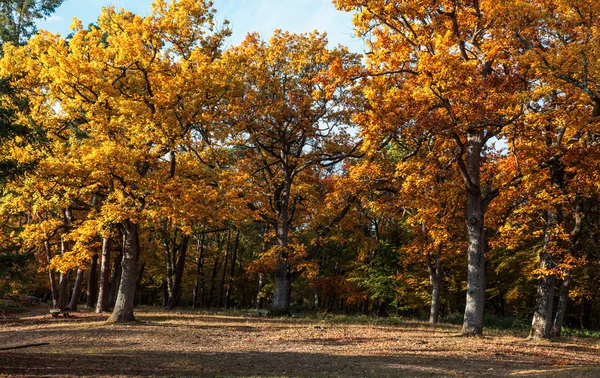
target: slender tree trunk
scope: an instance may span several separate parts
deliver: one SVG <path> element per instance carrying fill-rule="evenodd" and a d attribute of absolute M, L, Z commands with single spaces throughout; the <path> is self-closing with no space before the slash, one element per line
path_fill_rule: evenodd
<path fill-rule="evenodd" d="M 168 280 L 164 279 L 162 281 L 162 291 L 163 297 L 162 301 L 163 307 L 167 307 L 169 296 L 167 285 L 167 281 Z"/>
<path fill-rule="evenodd" d="M 192 308 L 196 308 L 198 303 L 198 295 L 200 289 L 200 307 L 203 308 L 204 306 L 204 256 L 204 245 L 205 235 L 204 232 L 199 240 L 198 238 L 198 244 L 197 248 L 198 252 L 197 266 L 195 283 L 193 291 L 193 295 Z"/>
<path fill-rule="evenodd" d="M 119 232 L 121 243 L 119 251 L 117 255 L 113 261 L 113 265 L 111 271 L 110 283 L 109 302 L 109 307 L 114 308 L 118 291 L 120 285 L 122 270 L 122 263 L 125 245 L 125 236 L 120 230 Z"/>
<path fill-rule="evenodd" d="M 84 270 L 78 267 L 74 284 L 73 292 L 72 293 L 69 308 L 72 311 L 77 311 L 78 304 L 81 298 L 82 289 L 82 285 L 84 274 Z"/>
<path fill-rule="evenodd" d="M 263 280 L 263 274 L 259 272 L 258 279 L 258 289 L 256 299 L 256 309 L 263 309 L 264 305 L 264 299 L 262 295 L 262 290 L 264 285 Z"/>
<path fill-rule="evenodd" d="M 91 259 L 90 266 L 88 274 L 88 279 L 86 293 L 86 308 L 89 309 L 94 308 L 96 303 L 97 297 L 97 267 L 98 255 L 94 254 Z"/>
<path fill-rule="evenodd" d="M 208 304 L 207 302 L 208 307 L 212 307 L 213 305 L 214 292 L 216 284 L 216 278 L 218 271 L 220 262 L 219 257 L 220 256 L 216 256 L 213 268 L 209 293 Z"/>
<path fill-rule="evenodd" d="M 551 337 L 560 337 L 563 323 L 566 312 L 568 300 L 568 296 L 572 280 L 572 276 L 570 272 L 567 273 L 562 282 L 560 291 L 559 296 L 559 300 L 552 328 Z"/>
<path fill-rule="evenodd" d="M 66 310 L 68 307 L 68 272 L 65 273 L 61 272 L 59 276 L 59 285 L 58 290 L 59 294 L 58 301 L 58 308 L 61 310 Z"/>
<path fill-rule="evenodd" d="M 146 264 L 143 261 L 140 265 L 137 278 L 136 287 L 136 298 L 134 302 L 136 306 L 140 304 L 141 298 L 141 287 L 143 276 L 145 269 Z"/>
<path fill-rule="evenodd" d="M 61 310 L 66 310 L 68 307 L 68 272 L 61 272 L 59 278 L 59 291 L 58 308 Z M 68 246 L 62 237 L 61 240 L 61 256 L 68 251 Z"/>
<path fill-rule="evenodd" d="M 171 294 L 167 303 L 167 308 L 171 310 L 175 308 L 179 304 L 179 300 L 181 292 L 181 284 L 185 266 L 185 262 L 187 251 L 188 244 L 189 240 L 189 235 L 184 235 L 178 247 L 178 256 L 175 268 L 173 284 Z"/>
<path fill-rule="evenodd" d="M 56 282 L 54 271 L 48 266 L 51 293 L 52 301 L 52 308 L 54 309 L 58 308 L 59 304 L 59 294 Z M 52 258 L 52 254 L 50 245 L 48 241 L 45 241 L 44 243 L 48 265 Z"/>
<path fill-rule="evenodd" d="M 441 247 L 438 247 L 438 250 L 434 256 L 433 256 L 428 253 L 426 257 L 427 267 L 429 272 L 431 289 L 431 302 L 429 322 L 431 324 L 437 324 L 439 320 L 440 298 L 441 275 L 441 271 L 440 252 Z"/>
<path fill-rule="evenodd" d="M 534 339 L 546 338 L 550 338 L 552 323 L 553 305 L 555 286 L 555 275 L 545 275 L 538 279 L 538 284 L 534 314 L 532 322 L 532 327 L 530 333 L 530 337 Z M 558 221 L 557 212 L 549 209 L 543 249 L 540 255 L 540 269 L 545 270 L 553 269 L 554 265 L 550 251 L 550 245 L 553 231 Z"/>
<path fill-rule="evenodd" d="M 225 305 L 225 307 L 227 310 L 230 306 L 232 290 L 233 290 L 233 283 L 235 275 L 235 267 L 239 242 L 240 231 L 237 230 L 234 242 L 232 253 L 231 269 L 230 270 L 229 279 L 227 287 Z"/>
<path fill-rule="evenodd" d="M 221 277 L 219 293 L 218 301 L 217 306 L 219 308 L 223 307 L 224 303 L 223 304 L 224 290 L 224 286 L 226 278 L 227 271 L 228 259 L 230 244 L 231 231 L 229 230 L 227 233 L 227 239 L 225 249 L 224 259 L 222 272 Z"/>
<path fill-rule="evenodd" d="M 466 302 L 462 332 L 464 335 L 473 336 L 482 335 L 486 285 L 485 278 L 485 251 L 486 247 L 485 236 L 485 216 L 489 202 L 492 198 L 482 197 L 480 174 L 481 160 L 481 150 L 484 144 L 485 137 L 483 131 L 478 131 L 467 134 L 467 158 L 466 163 L 461 172 L 466 185 L 466 219 L 468 242 L 468 265 Z"/>
<path fill-rule="evenodd" d="M 165 220 L 164 228 L 163 232 L 164 234 L 163 239 L 165 258 L 166 267 L 167 275 L 166 279 L 167 287 L 169 298 L 173 297 L 173 275 L 174 265 L 175 265 L 173 261 L 175 252 L 174 247 L 171 246 L 171 241 L 169 233 L 169 221 Z M 176 233 L 173 242 L 173 244 L 175 243 Z M 169 301 L 167 301 L 167 305 L 165 306 L 167 309 Z"/>
<path fill-rule="evenodd" d="M 138 271 L 138 264 L 140 252 L 139 237 L 139 233 L 138 225 L 129 220 L 122 222 L 122 226 L 125 236 L 125 246 L 123 255 L 122 266 L 121 280 L 114 310 L 108 321 L 111 322 L 126 322 L 135 320 L 133 311 Z"/>
<path fill-rule="evenodd" d="M 96 305 L 96 313 L 101 313 L 109 310 L 109 285 L 110 263 L 110 252 L 111 247 L 110 238 L 103 238 L 102 247 L 101 267 L 100 272 L 100 282 L 97 302 Z"/>

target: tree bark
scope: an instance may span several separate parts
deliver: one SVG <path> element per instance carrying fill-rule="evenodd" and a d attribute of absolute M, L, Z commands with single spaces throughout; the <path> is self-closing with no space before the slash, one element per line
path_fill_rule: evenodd
<path fill-rule="evenodd" d="M 226 278 L 227 270 L 228 259 L 230 244 L 231 231 L 229 230 L 227 233 L 227 238 L 224 257 L 223 268 L 221 276 L 220 286 L 217 307 L 221 308 L 225 304 L 223 303 L 224 291 L 224 286 Z"/>
<path fill-rule="evenodd" d="M 137 274 L 136 291 L 136 298 L 134 302 L 136 306 L 140 304 L 141 300 L 141 285 L 146 264 L 144 263 L 146 262 L 142 262 L 139 267 L 138 276 Z"/>
<path fill-rule="evenodd" d="M 198 296 L 200 293 L 200 306 L 202 309 L 205 305 L 204 302 L 205 298 L 204 265 L 204 246 L 205 234 L 203 233 L 201 237 L 198 241 L 198 248 L 197 246 L 198 253 L 197 266 L 195 283 L 193 293 L 192 308 L 196 308 L 198 304 Z"/>
<path fill-rule="evenodd" d="M 58 302 L 58 308 L 61 310 L 66 310 L 68 307 L 68 272 L 65 273 L 61 272 L 59 276 L 59 282 L 58 289 L 59 293 Z"/>
<path fill-rule="evenodd" d="M 555 276 L 546 274 L 539 278 L 532 326 L 530 333 L 530 337 L 534 339 L 546 338 L 550 338 L 552 323 L 553 305 L 555 286 Z M 540 255 L 540 269 L 545 270 L 553 269 L 554 265 L 550 251 L 550 244 L 552 240 L 552 234 L 558 222 L 558 213 L 554 210 L 548 210 L 546 230 L 545 232 L 543 249 Z"/>
<path fill-rule="evenodd" d="M 55 277 L 54 271 L 48 266 L 51 293 L 52 301 L 52 308 L 56 310 L 59 306 L 59 294 Z M 47 260 L 48 264 L 50 264 L 52 258 L 52 254 L 49 242 L 45 240 L 44 244 L 46 252 Z"/>
<path fill-rule="evenodd" d="M 135 320 L 133 312 L 138 271 L 138 263 L 140 254 L 139 235 L 139 226 L 135 223 L 129 220 L 125 220 L 122 224 L 122 228 L 125 235 L 125 246 L 123 255 L 122 266 L 121 280 L 115 305 L 112 314 L 107 322 L 127 322 Z"/>
<path fill-rule="evenodd" d="M 113 261 L 111 272 L 110 282 L 109 303 L 109 308 L 114 308 L 119 287 L 121 279 L 122 269 L 122 263 L 125 245 L 125 236 L 120 231 L 121 246 L 117 255 Z"/>
<path fill-rule="evenodd" d="M 83 277 L 84 275 L 84 270 L 78 267 L 74 284 L 73 292 L 72 293 L 69 308 L 72 311 L 77 311 L 78 305 L 81 298 Z"/>
<path fill-rule="evenodd" d="M 562 282 L 560 291 L 559 295 L 559 299 L 550 337 L 560 337 L 563 323 L 566 312 L 568 300 L 568 296 L 572 280 L 572 276 L 570 272 L 567 273 Z"/>
<path fill-rule="evenodd" d="M 276 226 L 276 237 L 278 244 L 279 250 L 277 258 L 277 263 L 275 271 L 275 283 L 274 296 L 271 311 L 272 315 L 284 315 L 286 316 L 290 314 L 290 303 L 291 285 L 292 281 L 291 276 L 291 268 L 288 261 L 289 249 L 288 241 L 289 231 L 289 217 L 288 210 L 290 185 L 286 185 L 281 196 L 281 202 L 278 219 Z"/>
<path fill-rule="evenodd" d="M 100 276 L 100 280 L 98 296 L 95 313 L 101 313 L 109 310 L 109 285 L 110 263 L 110 254 L 111 244 L 109 236 L 108 238 L 103 238 L 102 247 L 101 267 Z"/>
<path fill-rule="evenodd" d="M 181 292 L 181 284 L 185 266 L 185 262 L 187 251 L 188 244 L 189 240 L 189 235 L 184 235 L 177 249 L 178 251 L 177 255 L 178 255 L 175 268 L 173 281 L 172 286 L 171 294 L 167 303 L 167 308 L 170 310 L 174 309 L 179 304 L 179 300 Z"/>
<path fill-rule="evenodd" d="M 264 305 L 264 299 L 261 293 L 264 285 L 263 282 L 263 274 L 259 272 L 258 279 L 258 289 L 256 299 L 256 309 L 263 309 Z"/>
<path fill-rule="evenodd" d="M 230 270 L 229 279 L 227 287 L 225 304 L 225 308 L 228 309 L 230 306 L 232 290 L 233 290 L 233 283 L 235 275 L 235 266 L 237 257 L 237 253 L 239 244 L 240 231 L 237 230 L 233 248 L 232 253 L 231 269 Z"/>
<path fill-rule="evenodd" d="M 212 307 L 213 304 L 214 292 L 216 284 L 216 277 L 218 272 L 220 261 L 219 256 L 216 256 L 213 266 L 213 269 L 211 279 L 208 301 L 207 303 L 208 307 Z"/>
<path fill-rule="evenodd" d="M 91 259 L 90 266 L 88 274 L 88 278 L 86 294 L 86 308 L 89 309 L 94 308 L 96 303 L 97 297 L 97 267 L 98 255 L 94 254 Z"/>
<path fill-rule="evenodd" d="M 467 140 L 467 155 L 466 166 L 461 170 L 466 186 L 466 219 L 468 242 L 468 266 L 466 302 L 462 334 L 470 336 L 478 336 L 482 334 L 486 287 L 485 276 L 485 251 L 486 247 L 485 236 L 485 216 L 491 196 L 482 196 L 480 173 L 481 161 L 481 151 L 485 143 L 484 132 L 480 130 L 468 133 Z"/>
<path fill-rule="evenodd" d="M 429 272 L 431 289 L 431 302 L 429 322 L 431 324 L 437 324 L 439 320 L 440 298 L 441 274 L 441 270 L 440 253 L 441 247 L 438 247 L 436 254 L 432 256 L 428 253 L 426 257 L 427 268 Z"/>

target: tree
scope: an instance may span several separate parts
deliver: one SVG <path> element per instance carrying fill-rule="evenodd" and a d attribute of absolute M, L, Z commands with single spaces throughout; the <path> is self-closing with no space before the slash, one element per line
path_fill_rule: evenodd
<path fill-rule="evenodd" d="M 15 45 L 21 45 L 26 43 L 28 39 L 34 35 L 37 31 L 35 24 L 37 20 L 45 18 L 49 16 L 62 4 L 64 0 L 2 0 L 0 3 L 0 45 L 9 42 Z"/>
<path fill-rule="evenodd" d="M 4 58 L 14 71 L 24 73 L 15 83 L 27 94 L 35 109 L 31 114 L 19 114 L 23 118 L 43 128 L 52 136 L 51 154 L 41 150 L 34 155 L 44 160 L 45 175 L 65 174 L 64 167 L 77 168 L 60 178 L 57 188 L 68 193 L 70 198 L 85 204 L 82 198 L 103 197 L 99 211 L 87 204 L 87 219 L 73 232 L 73 236 L 94 234 L 97 238 L 108 228 L 118 228 L 125 237 L 119 291 L 110 321 L 133 321 L 133 309 L 140 251 L 140 228 L 144 221 L 155 218 L 162 204 L 152 200 L 152 193 L 161 193 L 176 161 L 173 154 L 197 139 L 191 132 L 194 127 L 209 125 L 210 109 L 220 97 L 226 83 L 219 80 L 225 71 L 216 64 L 223 39 L 229 34 L 228 29 L 219 30 L 213 21 L 214 11 L 208 2 L 186 1 L 182 0 L 168 5 L 162 1 L 154 2 L 152 16 L 142 17 L 108 8 L 104 9 L 96 26 L 86 29 L 76 22 L 73 36 L 68 41 L 48 33 L 37 35 L 22 49 L 14 49 Z M 75 244 L 88 260 L 91 255 L 89 248 L 84 248 L 85 240 L 79 238 Z M 205 88 L 199 96 L 197 88 Z"/>
<path fill-rule="evenodd" d="M 514 183 L 518 178 L 501 175 L 494 169 L 495 153 L 489 142 L 501 137 L 504 129 L 518 121 L 522 114 L 521 92 L 525 83 L 506 38 L 495 29 L 493 20 L 501 16 L 492 2 L 427 1 L 416 4 L 410 1 L 356 0 L 334 0 L 339 9 L 359 12 L 355 17 L 357 33 L 368 38 L 371 51 L 367 55 L 369 78 L 365 83 L 365 93 L 371 104 L 359 121 L 365 135 L 364 150 L 373 152 L 381 141 L 391 136 L 417 151 L 432 137 L 427 148 L 441 160 L 452 162 L 464 181 L 465 218 L 468 240 L 468 264 L 467 295 L 463 327 L 464 335 L 480 335 L 482 331 L 485 299 L 486 216 L 489 205 L 497 196 L 501 189 Z"/>
<path fill-rule="evenodd" d="M 239 75 L 239 96 L 230 100 L 227 123 L 231 128 L 230 141 L 241 149 L 237 167 L 240 184 L 247 179 L 245 202 L 256 217 L 268 223 L 274 228 L 277 247 L 275 254 L 275 292 L 271 312 L 278 314 L 289 314 L 291 285 L 293 280 L 291 261 L 305 250 L 290 236 L 307 210 L 303 208 L 303 199 L 309 195 L 311 181 L 319 167 L 332 166 L 342 161 L 354 148 L 348 129 L 352 124 L 346 71 L 357 69 L 360 59 L 343 48 L 328 49 L 325 36 L 317 33 L 293 34 L 276 31 L 267 44 L 256 34 L 250 34 L 240 46 L 228 51 L 226 57 Z"/>

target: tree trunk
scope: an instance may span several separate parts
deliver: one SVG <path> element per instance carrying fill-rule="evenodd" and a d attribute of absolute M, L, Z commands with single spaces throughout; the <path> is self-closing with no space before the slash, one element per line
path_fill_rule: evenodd
<path fill-rule="evenodd" d="M 555 276 L 551 274 L 549 275 L 546 274 L 539 278 L 532 326 L 530 333 L 530 337 L 534 339 L 546 338 L 550 338 L 552 323 L 553 305 L 555 286 Z M 550 251 L 550 245 L 553 231 L 558 221 L 558 216 L 557 212 L 549 209 L 543 249 L 540 255 L 540 269 L 545 270 L 553 269 L 554 265 Z"/>
<path fill-rule="evenodd" d="M 171 294 L 167 303 L 167 308 L 170 310 L 174 309 L 179 304 L 179 300 L 181 292 L 181 284 L 185 266 L 185 262 L 187 251 L 188 244 L 189 240 L 189 235 L 184 235 L 178 247 L 177 259 L 174 273 L 174 277 L 172 287 Z"/>
<path fill-rule="evenodd" d="M 52 301 L 52 308 L 56 310 L 59 306 L 59 294 L 54 273 L 54 271 L 48 266 L 51 293 Z M 52 259 L 52 254 L 49 242 L 45 241 L 44 243 L 48 265 Z"/>
<path fill-rule="evenodd" d="M 66 310 L 68 306 L 68 283 L 67 285 L 68 277 L 68 272 L 61 272 L 59 278 L 59 289 L 58 308 L 61 310 Z M 61 256 L 65 254 L 68 248 L 67 244 L 61 236 Z"/>
<path fill-rule="evenodd" d="M 431 302 L 429 322 L 431 324 L 437 324 L 439 320 L 440 298 L 441 274 L 441 270 L 440 253 L 441 247 L 438 247 L 437 253 L 433 256 L 428 253 L 426 257 L 427 268 L 429 272 L 431 289 Z"/>
<path fill-rule="evenodd" d="M 84 271 L 81 267 L 78 267 L 75 281 L 73 291 L 71 297 L 69 308 L 72 311 L 76 311 L 81 297 L 82 290 L 82 286 Z"/>
<path fill-rule="evenodd" d="M 283 208 L 280 219 L 276 227 L 276 236 L 279 247 L 279 250 L 275 272 L 275 283 L 274 296 L 271 311 L 272 315 L 284 315 L 286 316 L 290 314 L 290 301 L 291 285 L 292 281 L 291 276 L 291 268 L 288 259 L 288 241 L 289 229 L 287 208 Z"/>
<path fill-rule="evenodd" d="M 572 280 L 572 276 L 570 272 L 567 273 L 562 282 L 559 296 L 559 300 L 555 316 L 551 333 L 551 337 L 560 337 L 563 323 L 566 312 L 568 300 L 568 296 Z"/>
<path fill-rule="evenodd" d="M 235 273 L 235 267 L 239 242 L 240 231 L 237 230 L 232 253 L 231 269 L 230 270 L 229 279 L 227 287 L 225 304 L 225 308 L 228 309 L 230 306 L 232 290 L 233 290 L 233 284 Z"/>
<path fill-rule="evenodd" d="M 164 279 L 162 281 L 162 291 L 163 297 L 162 301 L 163 307 L 167 308 L 166 307 L 168 302 L 169 296 L 167 285 L 167 281 L 168 280 Z"/>
<path fill-rule="evenodd" d="M 121 241 L 121 246 L 117 255 L 113 261 L 111 272 L 110 282 L 109 303 L 109 308 L 114 308 L 118 291 L 120 285 L 122 270 L 122 263 L 125 245 L 125 235 L 122 234 L 122 232 L 119 232 Z"/>
<path fill-rule="evenodd" d="M 94 254 L 91 259 L 90 266 L 88 274 L 88 278 L 86 294 L 86 308 L 89 309 L 94 308 L 96 303 L 97 297 L 97 267 L 98 255 Z"/>
<path fill-rule="evenodd" d="M 216 278 L 218 271 L 220 262 L 219 257 L 220 256 L 216 256 L 213 266 L 213 269 L 211 279 L 211 283 L 209 293 L 208 304 L 207 302 L 208 307 L 212 307 L 213 305 L 214 292 L 216 284 Z"/>
<path fill-rule="evenodd" d="M 219 294 L 217 305 L 218 309 L 219 308 L 223 307 L 224 303 L 223 304 L 224 290 L 224 286 L 226 278 L 227 270 L 228 259 L 230 244 L 231 231 L 229 230 L 227 233 L 227 238 L 225 247 L 225 251 L 222 271 L 220 283 Z"/>
<path fill-rule="evenodd" d="M 101 313 L 109 310 L 109 299 L 108 301 L 109 293 L 110 255 L 111 249 L 110 237 L 108 238 L 103 238 L 102 247 L 101 267 L 100 276 L 100 280 L 98 296 L 95 313 Z"/>
<path fill-rule="evenodd" d="M 145 268 L 145 262 L 142 262 L 139 267 L 138 276 L 137 274 L 136 291 L 136 298 L 134 302 L 136 306 L 140 304 L 141 298 L 141 285 Z"/>
<path fill-rule="evenodd" d="M 203 232 L 201 239 L 198 240 L 198 246 L 197 248 L 198 252 L 197 267 L 195 283 L 193 293 L 192 308 L 196 308 L 198 303 L 198 295 L 200 289 L 200 307 L 202 308 L 205 306 L 204 301 L 205 293 L 204 270 L 204 245 L 205 235 Z"/>
<path fill-rule="evenodd" d="M 174 250 L 172 251 L 171 241 L 169 233 L 169 222 L 166 218 L 163 231 L 163 240 L 165 257 L 166 271 L 167 272 L 166 277 L 167 290 L 169 298 L 173 298 L 173 281 L 174 267 L 175 263 L 172 261 L 176 258 L 172 255 L 174 255 L 176 251 Z M 168 308 L 169 304 L 169 299 L 165 307 Z M 176 242 L 173 240 L 173 244 Z M 176 233 L 175 236 L 176 239 Z"/>
<path fill-rule="evenodd" d="M 59 285 L 58 290 L 59 294 L 58 299 L 58 308 L 61 310 L 66 310 L 68 307 L 68 283 L 67 285 L 68 277 L 68 272 L 66 273 L 61 272 L 59 276 Z"/>
<path fill-rule="evenodd" d="M 263 280 L 263 274 L 259 272 L 258 279 L 258 290 L 256 300 L 256 309 L 263 309 L 264 305 L 264 299 L 262 295 L 262 290 L 264 285 Z"/>
<path fill-rule="evenodd" d="M 129 220 L 125 220 L 122 224 L 123 231 L 125 235 L 125 246 L 123 255 L 121 279 L 114 310 L 108 321 L 111 322 L 126 322 L 135 320 L 133 312 L 138 271 L 138 264 L 140 252 L 138 225 Z"/>
<path fill-rule="evenodd" d="M 480 174 L 481 160 L 481 150 L 484 145 L 485 136 L 483 131 L 475 131 L 468 134 L 467 139 L 467 156 L 466 165 L 460 170 L 466 185 L 466 220 L 468 240 L 468 266 L 466 302 L 462 332 L 464 335 L 473 336 L 482 335 L 486 285 L 485 278 L 485 251 L 486 247 L 485 236 L 485 215 L 489 202 L 494 197 L 490 196 L 482 197 Z"/>

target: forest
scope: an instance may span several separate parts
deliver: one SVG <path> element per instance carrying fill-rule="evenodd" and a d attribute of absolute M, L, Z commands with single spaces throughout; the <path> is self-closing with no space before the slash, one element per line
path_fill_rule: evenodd
<path fill-rule="evenodd" d="M 249 33 L 243 43 L 230 45 L 231 24 L 219 21 L 211 0 L 155 0 L 147 16 L 106 6 L 96 22 L 87 26 L 75 19 L 67 37 L 36 29 L 35 21 L 51 15 L 63 0 L 18 0 L 1 2 L 0 126 L 0 299 L 40 298 L 55 309 L 109 314 L 108 323 L 133 322 L 138 306 L 177 309 L 266 309 L 271 317 L 318 313 L 395 317 L 459 324 L 464 336 L 482 336 L 491 323 L 526 324 L 531 339 L 554 339 L 567 329 L 600 330 L 600 2 L 592 0 L 422 0 L 332 0 L 337 10 L 353 14 L 355 34 L 365 42 L 366 54 L 357 54 L 342 46 L 330 46 L 325 33 L 276 31 L 272 36 Z"/>

